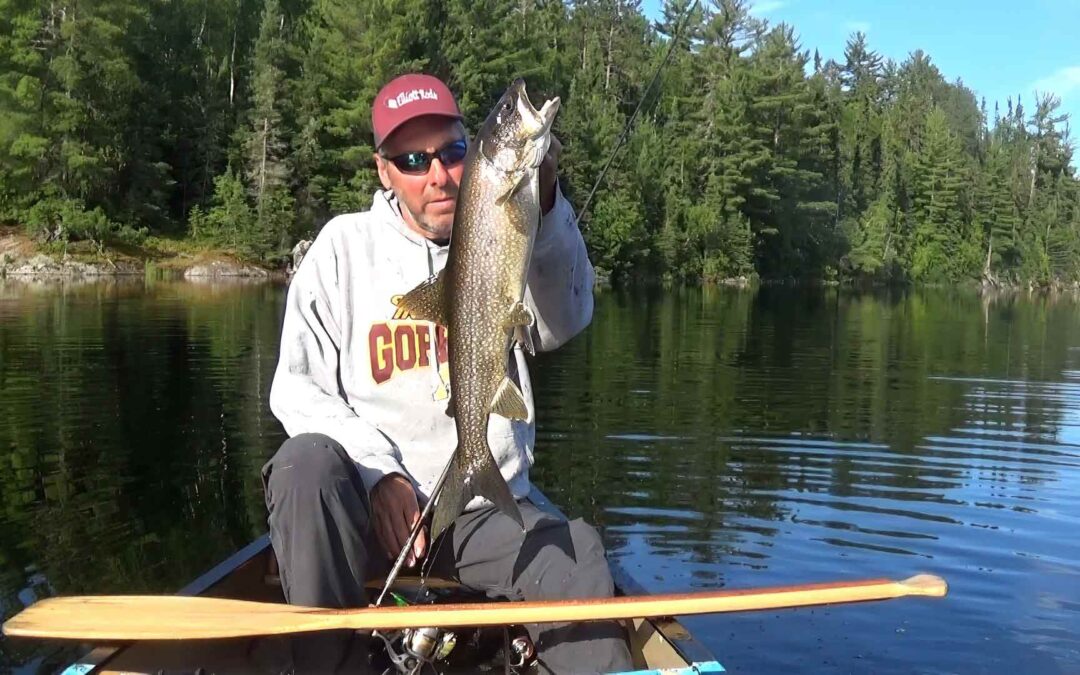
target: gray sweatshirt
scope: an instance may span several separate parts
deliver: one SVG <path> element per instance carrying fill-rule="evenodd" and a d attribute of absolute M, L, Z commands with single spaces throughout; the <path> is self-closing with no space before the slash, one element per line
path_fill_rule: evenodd
<path fill-rule="evenodd" d="M 324 433 L 339 442 L 357 464 L 368 492 L 385 475 L 396 472 L 409 478 L 424 501 L 457 445 L 455 421 L 446 415 L 449 379 L 445 327 L 413 319 L 395 306 L 402 295 L 444 268 L 449 250 L 408 229 L 391 192 L 378 191 L 370 211 L 337 216 L 324 226 L 294 275 L 287 296 L 279 359 L 270 394 L 270 407 L 289 435 Z M 537 317 L 532 336 L 537 351 L 553 350 L 584 329 L 591 320 L 593 305 L 593 270 L 570 203 L 558 192 L 554 207 L 543 219 L 534 249 L 524 300 Z M 535 418 L 532 390 L 523 350 L 517 345 L 512 349 L 511 377 L 515 368 L 529 414 L 526 421 L 513 421 L 491 414 L 488 431 L 490 449 L 515 498 L 525 497 L 531 489 L 527 472 L 533 461 Z M 487 501 L 476 497 L 467 508 L 476 509 Z"/>

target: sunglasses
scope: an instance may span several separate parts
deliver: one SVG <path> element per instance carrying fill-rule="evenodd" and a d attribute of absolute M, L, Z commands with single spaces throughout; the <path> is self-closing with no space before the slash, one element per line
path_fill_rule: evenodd
<path fill-rule="evenodd" d="M 467 153 L 467 143 L 464 138 L 450 143 L 432 153 L 424 151 L 412 151 L 389 157 L 382 155 L 386 160 L 392 163 L 402 173 L 418 175 L 427 173 L 434 158 L 438 158 L 445 168 L 462 162 Z"/>

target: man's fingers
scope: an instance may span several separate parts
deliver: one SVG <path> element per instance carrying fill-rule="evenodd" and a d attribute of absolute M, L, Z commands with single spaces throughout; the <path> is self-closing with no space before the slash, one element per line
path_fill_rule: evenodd
<path fill-rule="evenodd" d="M 396 559 L 408 542 L 412 527 L 419 521 L 420 513 L 415 493 L 410 483 L 398 476 L 389 476 L 380 481 L 373 493 L 373 509 L 376 520 L 376 533 L 389 559 Z M 426 549 L 426 536 L 421 528 L 405 561 L 408 566 L 414 565 Z"/>
<path fill-rule="evenodd" d="M 408 503 L 400 505 L 397 509 L 392 509 L 393 517 L 393 527 L 395 542 L 394 552 L 392 557 L 396 558 L 407 543 L 410 532 L 410 527 L 408 517 Z"/>
<path fill-rule="evenodd" d="M 550 137 L 550 142 L 547 155 L 551 159 L 553 163 L 557 163 L 557 162 L 562 150 L 562 145 L 558 138 L 553 133 Z"/>
<path fill-rule="evenodd" d="M 419 559 L 423 557 L 426 549 L 426 533 L 425 528 L 421 526 L 413 546 L 413 555 L 415 559 Z M 414 527 L 419 520 L 420 516 L 418 511 L 414 515 L 412 522 Z"/>
<path fill-rule="evenodd" d="M 394 555 L 391 551 L 393 547 L 393 534 L 388 522 L 385 518 L 377 518 L 375 524 L 376 534 L 381 545 L 388 558 L 392 559 Z"/>

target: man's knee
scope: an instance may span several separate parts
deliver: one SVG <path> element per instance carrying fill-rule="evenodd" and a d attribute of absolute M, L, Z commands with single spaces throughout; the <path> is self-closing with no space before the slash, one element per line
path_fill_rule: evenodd
<path fill-rule="evenodd" d="M 601 537 L 597 529 L 579 518 L 569 522 L 575 554 L 575 562 L 572 574 L 579 590 L 596 597 L 614 594 L 614 585 Z"/>
<path fill-rule="evenodd" d="M 356 469 L 340 444 L 328 436 L 321 434 L 310 433 L 296 436 L 285 441 L 263 470 L 263 475 L 267 490 L 271 492 L 299 488 L 320 488 L 339 483 L 343 480 L 351 482 Z"/>
<path fill-rule="evenodd" d="M 545 534 L 530 546 L 528 539 L 522 549 L 529 566 L 539 578 L 539 587 L 526 590 L 538 592 L 545 598 L 602 597 L 611 596 L 614 591 L 614 584 L 605 554 L 602 540 L 596 529 L 581 519 L 569 521 L 559 521 L 557 525 L 550 524 L 541 531 Z"/>
<path fill-rule="evenodd" d="M 569 522 L 571 536 L 578 558 L 588 560 L 605 557 L 605 551 L 601 537 L 596 528 L 579 518 Z"/>

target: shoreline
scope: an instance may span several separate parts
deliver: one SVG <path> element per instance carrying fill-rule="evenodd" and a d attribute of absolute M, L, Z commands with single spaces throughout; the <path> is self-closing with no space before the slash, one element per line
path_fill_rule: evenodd
<path fill-rule="evenodd" d="M 196 248 L 185 242 L 174 242 L 158 239 L 142 247 L 108 248 L 103 251 L 91 250 L 85 242 L 72 243 L 62 252 L 55 252 L 38 245 L 17 228 L 0 227 L 0 279 L 23 280 L 84 280 L 156 276 L 181 280 L 241 279 L 255 281 L 286 280 L 287 272 L 246 261 L 224 250 L 207 248 Z"/>
<path fill-rule="evenodd" d="M 167 280 L 201 282 L 215 281 L 280 282 L 289 280 L 292 270 L 269 267 L 244 260 L 226 250 L 194 246 L 190 242 L 155 239 L 149 246 L 121 249 L 111 248 L 102 253 L 88 250 L 84 242 L 72 244 L 65 253 L 50 252 L 13 227 L 0 227 L 0 279 L 34 282 L 79 280 L 84 281 L 154 277 Z M 755 287 L 824 288 L 871 291 L 929 288 L 967 289 L 989 295 L 1020 292 L 1039 293 L 1080 292 L 1080 281 L 1055 281 L 1048 284 L 975 280 L 953 283 L 874 282 L 852 279 L 815 279 L 739 277 L 692 284 L 671 284 L 659 279 L 649 280 L 637 279 L 614 285 L 599 269 L 595 289 L 691 286 L 747 290 Z M 301 252 L 293 258 L 298 265 Z"/>

